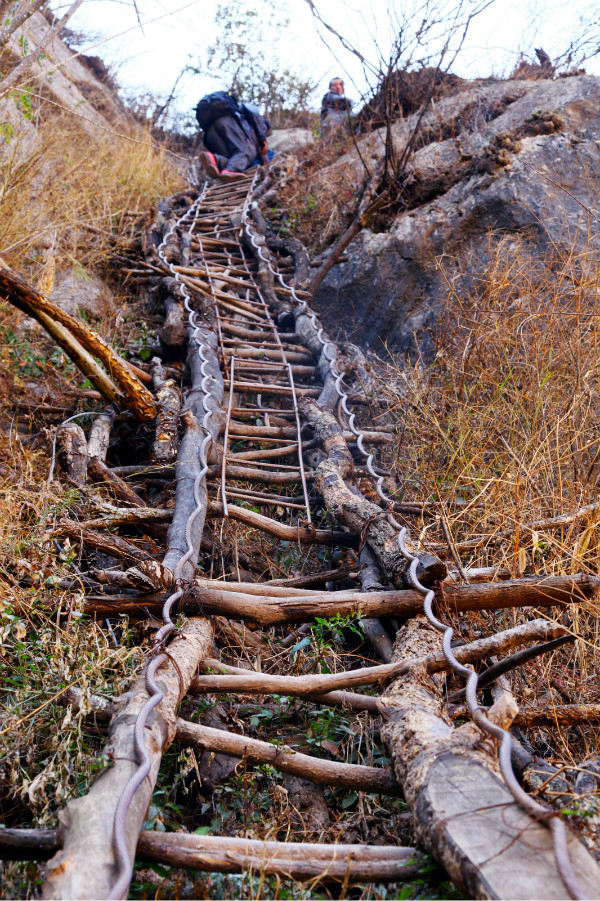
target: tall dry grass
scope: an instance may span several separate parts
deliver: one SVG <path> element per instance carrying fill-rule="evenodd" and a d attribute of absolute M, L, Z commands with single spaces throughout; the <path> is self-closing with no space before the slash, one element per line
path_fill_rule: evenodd
<path fill-rule="evenodd" d="M 93 409 L 99 403 L 81 395 L 85 380 L 50 340 L 13 308 L 0 302 L 0 681 L 0 821 L 6 825 L 54 823 L 57 809 L 86 786 L 105 762 L 100 759 L 102 740 L 84 725 L 85 719 L 53 701 L 71 683 L 90 691 L 120 692 L 142 662 L 142 653 L 126 627 L 119 630 L 119 646 L 115 647 L 107 630 L 81 618 L 83 591 L 61 589 L 61 578 L 76 583 L 81 564 L 78 550 L 51 535 L 53 526 L 66 517 L 77 517 L 93 499 L 62 483 L 47 484 L 51 428 L 77 409 Z M 79 117 L 43 106 L 39 121 L 25 119 L 17 129 L 4 129 L 5 144 L 0 148 L 0 258 L 48 294 L 64 270 L 76 270 L 84 294 L 88 277 L 94 273 L 109 279 L 115 297 L 114 308 L 95 326 L 122 347 L 132 336 L 132 329 L 144 327 L 132 293 L 119 276 L 116 254 L 128 252 L 157 201 L 184 186 L 184 167 L 163 149 L 155 147 L 141 129 L 121 124 L 114 130 L 127 130 L 131 141 L 106 132 L 86 130 Z M 38 894 L 39 872 L 35 865 L 6 865 L 2 876 L 6 896 L 27 897 Z M 43 407 L 42 397 L 54 407 L 54 416 L 30 411 L 26 404 Z"/>
<path fill-rule="evenodd" d="M 464 567 L 492 566 L 509 569 L 513 577 L 532 574 L 600 573 L 600 423 L 600 304 L 598 298 L 600 259 L 592 245 L 553 246 L 546 254 L 518 235 L 491 236 L 485 260 L 471 254 L 459 260 L 439 260 L 447 285 L 447 302 L 435 339 L 435 357 L 432 362 L 389 366 L 382 381 L 396 425 L 394 467 L 402 498 L 428 503 L 427 514 L 410 524 L 424 546 L 447 549 L 441 521 L 444 517 Z M 534 615 L 553 616 L 567 622 L 580 639 L 575 644 L 525 665 L 511 680 L 518 702 L 523 706 L 571 703 L 595 703 L 600 700 L 598 603 L 597 599 L 562 610 L 540 610 Z M 529 736 L 535 748 L 557 762 L 574 765 L 599 752 L 597 728 L 586 726 L 567 729 L 536 729 Z M 463 636 L 505 628 L 534 614 L 529 610 L 457 618 L 456 624 Z M 566 514 L 569 520 L 561 526 L 547 521 Z M 585 505 L 594 505 L 590 511 L 578 514 Z"/>

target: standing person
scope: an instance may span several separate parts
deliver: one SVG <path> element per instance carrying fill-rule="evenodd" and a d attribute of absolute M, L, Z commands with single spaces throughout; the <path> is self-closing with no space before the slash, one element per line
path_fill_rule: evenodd
<path fill-rule="evenodd" d="M 344 81 L 340 78 L 336 77 L 330 80 L 328 92 L 323 96 L 321 107 L 321 125 L 322 137 L 332 137 L 341 132 L 351 132 L 351 126 L 350 115 L 353 104 L 345 95 Z"/>
<path fill-rule="evenodd" d="M 234 93 L 221 91 L 205 96 L 199 103 L 196 109 L 196 116 L 203 133 L 203 142 L 206 149 L 200 153 L 199 157 L 205 171 L 212 177 L 224 182 L 237 180 L 244 177 L 244 173 L 255 165 L 266 164 L 274 154 L 268 149 L 267 136 L 270 125 L 253 104 L 238 103 Z"/>

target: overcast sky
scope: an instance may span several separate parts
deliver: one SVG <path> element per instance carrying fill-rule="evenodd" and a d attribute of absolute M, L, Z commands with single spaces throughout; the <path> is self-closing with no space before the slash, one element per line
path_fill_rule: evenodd
<path fill-rule="evenodd" d="M 167 95 L 181 71 L 189 61 L 195 62 L 215 37 L 214 14 L 218 0 L 136 0 L 143 25 L 140 29 L 132 0 L 86 0 L 70 23 L 73 29 L 87 35 L 81 49 L 99 55 L 114 67 L 119 82 L 126 91 Z M 541 45 L 552 57 L 564 50 L 580 16 L 593 25 L 600 4 L 589 0 L 572 0 L 567 4 L 553 0 L 495 0 L 471 25 L 463 50 L 452 67 L 458 75 L 470 77 L 508 74 L 521 50 Z M 319 83 L 318 99 L 333 74 L 345 76 L 347 95 L 357 98 L 368 89 L 358 59 L 343 49 L 337 39 L 316 27 L 306 0 L 286 0 L 291 23 L 277 49 L 280 56 L 290 68 L 303 71 Z M 315 0 L 320 12 L 370 60 L 375 56 L 373 37 L 384 46 L 390 33 L 390 15 L 401 15 L 405 10 L 421 7 L 423 0 Z M 214 78 L 187 74 L 177 88 L 177 108 L 183 112 L 192 111 L 199 97 L 222 86 L 216 72 Z M 600 73 L 600 65 L 596 59 L 586 65 L 589 72 Z M 439 6 L 451 0 L 434 0 Z M 318 34 L 326 36 L 329 49 Z M 262 0 L 251 0 L 256 7 Z M 245 0 L 231 0 L 237 4 Z"/>

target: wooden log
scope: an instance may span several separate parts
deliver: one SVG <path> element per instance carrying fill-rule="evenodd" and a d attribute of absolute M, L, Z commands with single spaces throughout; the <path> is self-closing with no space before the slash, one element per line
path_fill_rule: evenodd
<path fill-rule="evenodd" d="M 127 560 L 145 561 L 153 559 L 150 554 L 118 536 L 110 534 L 83 528 L 79 524 L 66 522 L 60 525 L 53 531 L 53 535 L 64 535 L 76 540 L 116 558 Z"/>
<path fill-rule="evenodd" d="M 88 458 L 96 458 L 103 462 L 105 461 L 110 441 L 110 435 L 114 419 L 114 411 L 110 409 L 99 414 L 93 421 L 89 431 L 87 446 Z"/>
<path fill-rule="evenodd" d="M 124 788 L 136 769 L 133 738 L 135 718 L 148 698 L 143 675 L 135 681 L 112 721 L 109 744 L 103 752 L 113 763 L 102 772 L 86 795 L 72 800 L 60 814 L 59 839 L 61 850 L 47 864 L 43 892 L 43 898 L 62 899 L 108 898 L 116 876 L 113 825 L 117 804 Z M 194 619 L 187 622 L 180 633 L 169 646 L 169 661 L 158 670 L 157 679 L 163 691 L 163 699 L 145 730 L 145 745 L 151 761 L 150 772 L 134 796 L 127 820 L 127 838 L 130 857 L 133 862 L 138 837 L 153 791 L 163 752 L 169 747 L 176 733 L 176 711 L 181 698 L 186 692 L 200 661 L 208 652 L 212 643 L 212 628 L 205 619 Z"/>
<path fill-rule="evenodd" d="M 128 366 L 103 339 L 85 324 L 64 311 L 17 277 L 15 273 L 7 269 L 0 269 L 0 291 L 5 299 L 27 314 L 38 320 L 80 367 L 85 366 L 84 374 L 94 380 L 97 388 L 106 396 L 105 391 L 113 396 L 112 379 L 118 384 L 118 396 L 106 397 L 110 402 L 117 401 L 128 407 L 136 417 L 144 421 L 153 420 L 155 413 L 154 401 L 151 394 L 140 382 Z M 92 356 L 100 360 L 110 373 L 111 379 L 98 379 L 98 369 L 93 362 Z M 81 348 L 93 364 L 84 361 Z M 65 331 L 76 340 L 68 342 Z"/>
<path fill-rule="evenodd" d="M 239 873 L 247 870 L 289 879 L 306 880 L 358 882 L 405 881 L 417 877 L 426 861 L 418 851 L 409 847 L 336 844 L 332 845 L 267 841 L 216 836 L 203 836 L 180 832 L 166 833 L 143 831 L 139 836 L 136 852 L 136 860 L 208 872 Z M 0 829 L 0 860 L 46 860 L 58 851 L 58 830 L 44 829 Z"/>
<path fill-rule="evenodd" d="M 138 859 L 185 868 L 230 873 L 238 873 L 248 870 L 256 874 L 275 875 L 282 878 L 320 882 L 341 881 L 346 884 L 356 882 L 405 881 L 416 877 L 423 864 L 422 856 L 413 849 L 395 846 L 339 845 L 281 842 L 265 842 L 257 840 L 216 836 L 201 836 L 178 833 L 143 832 L 140 836 L 137 853 Z"/>
<path fill-rule="evenodd" d="M 323 592 L 319 598 L 271 598 L 266 595 L 261 598 L 240 593 L 233 595 L 211 589 L 192 589 L 193 599 L 207 611 L 249 620 L 265 626 L 275 625 L 287 622 L 306 622 L 317 616 L 328 618 L 340 615 L 380 616 L 385 615 L 410 616 L 422 611 L 422 596 L 414 590 L 370 592 L 366 594 L 353 592 Z M 531 577 L 503 582 L 455 586 L 444 586 L 443 597 L 437 602 L 453 614 L 470 610 L 487 610 L 517 608 L 529 606 L 545 607 L 562 606 L 582 601 L 593 596 L 600 586 L 600 579 L 585 573 L 572 576 Z"/>
<path fill-rule="evenodd" d="M 419 842 L 444 866 L 453 882 L 467 896 L 482 898 L 564 898 L 568 894 L 557 867 L 550 829 L 524 811 L 514 800 L 498 773 L 494 745 L 481 741 L 481 733 L 472 722 L 454 730 L 447 720 L 442 682 L 422 667 L 394 679 L 382 698 L 382 713 L 385 718 L 382 735 L 398 779 L 403 786 Z M 398 661 L 417 650 L 423 656 L 439 653 L 441 638 L 421 616 L 412 620 L 398 632 L 393 657 Z M 600 892 L 600 870 L 591 856 L 573 833 L 568 833 L 569 854 L 579 881 L 588 896 L 594 899 Z"/>
<path fill-rule="evenodd" d="M 26 829 L 0 828 L 0 860 L 46 860 L 58 851 L 58 845 L 57 830 L 51 829 Z"/>
<path fill-rule="evenodd" d="M 393 648 L 393 644 L 380 620 L 372 618 L 365 618 L 360 622 L 367 638 L 381 659 L 385 662 L 391 662 Z M 383 589 L 381 582 L 382 577 L 376 560 L 370 548 L 366 544 L 360 552 L 361 574 L 361 591 L 364 593 Z"/>
<path fill-rule="evenodd" d="M 283 426 L 253 426 L 243 422 L 231 421 L 229 431 L 232 436 L 242 436 L 254 438 L 270 438 L 293 439 L 297 438 L 296 428 Z M 390 443 L 394 437 L 385 431 L 365 431 L 365 439 L 372 443 Z M 260 383 L 248 383 L 258 389 L 265 388 L 264 393 L 291 393 L 291 389 L 284 388 L 284 386 L 271 386 Z M 340 431 L 344 441 L 355 441 L 356 437 L 349 431 Z M 302 394 L 303 389 L 299 388 L 296 392 Z M 225 383 L 228 388 L 228 380 Z"/>
<path fill-rule="evenodd" d="M 299 472 L 288 471 L 268 470 L 256 468 L 240 466 L 227 462 L 227 476 L 231 479 L 252 481 L 267 484 L 272 484 L 279 485 L 301 483 L 301 477 Z M 310 480 L 311 474 L 306 472 L 306 478 Z"/>
<path fill-rule="evenodd" d="M 179 719 L 177 729 L 178 741 L 200 749 L 217 752 L 243 759 L 252 764 L 269 764 L 282 772 L 290 773 L 317 784 L 322 784 L 390 795 L 399 795 L 402 791 L 388 769 L 330 761 L 304 754 L 284 745 L 277 745 Z"/>
<path fill-rule="evenodd" d="M 201 670 L 212 669 L 226 671 L 226 675 L 200 675 L 192 682 L 191 691 L 196 692 L 230 691 L 240 693 L 270 693 L 300 697 L 321 695 L 334 689 L 345 689 L 360 686 L 381 684 L 392 678 L 418 667 L 424 667 L 426 672 L 431 674 L 446 671 L 448 666 L 444 653 L 439 652 L 423 657 L 411 657 L 391 663 L 332 674 L 323 674 L 304 676 L 279 676 L 268 674 L 247 672 L 224 665 L 209 657 L 201 665 Z M 469 643 L 454 649 L 457 659 L 462 663 L 473 663 L 521 644 L 545 638 L 554 638 L 564 635 L 565 628 L 542 618 Z"/>
<path fill-rule="evenodd" d="M 198 576 L 194 581 L 195 585 L 202 588 L 221 590 L 235 593 L 240 592 L 246 594 L 263 596 L 267 594 L 272 597 L 298 597 L 321 596 L 323 592 L 316 589 L 308 589 L 298 588 L 271 582 L 233 582 L 205 579 Z"/>
<path fill-rule="evenodd" d="M 173 513 L 171 508 L 164 509 L 143 507 L 114 508 L 112 513 L 108 504 L 106 514 L 95 519 L 84 521 L 78 524 L 83 530 L 106 528 L 112 528 L 125 525 L 137 525 L 162 523 L 171 521 Z"/>
<path fill-rule="evenodd" d="M 154 440 L 151 453 L 152 460 L 160 465 L 167 465 L 174 461 L 177 455 L 178 443 L 178 424 L 181 406 L 181 398 L 180 393 L 173 380 L 167 378 L 163 367 L 160 358 L 154 357 L 152 361 L 152 373 L 153 385 L 156 397 L 157 413 Z"/>
<path fill-rule="evenodd" d="M 61 467 L 72 481 L 77 485 L 83 485 L 86 481 L 88 465 L 87 446 L 85 435 L 81 426 L 75 423 L 67 423 L 66 425 L 59 427 L 57 434 L 57 457 Z"/>
<path fill-rule="evenodd" d="M 561 704 L 554 706 L 521 708 L 515 719 L 515 725 L 523 728 L 548 727 L 561 729 L 577 725 L 596 724 L 600 723 L 600 704 Z"/>
<path fill-rule="evenodd" d="M 355 592 L 325 592 L 319 597 L 293 598 L 271 598 L 192 587 L 188 595 L 181 603 L 179 609 L 188 612 L 202 611 L 245 621 L 257 627 L 309 621 L 316 617 L 331 618 L 338 614 L 364 617 L 395 616 L 405 617 L 417 615 L 422 609 L 422 596 L 414 590 L 373 592 L 366 594 Z M 600 586 L 600 578 L 586 574 L 576 574 L 569 576 L 531 577 L 499 583 L 486 583 L 457 586 L 444 586 L 444 597 L 438 603 L 453 614 L 473 610 L 492 610 L 531 607 L 547 608 L 567 606 L 572 603 L 581 603 L 594 596 Z M 97 602 L 87 597 L 86 612 L 97 611 L 108 617 L 111 607 L 108 598 L 102 597 Z M 141 606 L 132 599 L 124 599 L 118 604 L 122 612 L 133 616 L 146 614 Z M 159 611 L 159 602 L 149 603 L 145 603 L 152 612 Z"/>
<path fill-rule="evenodd" d="M 159 332 L 159 336 L 162 343 L 168 347 L 175 348 L 183 348 L 187 339 L 186 325 L 184 321 L 184 309 L 182 304 L 178 302 L 168 293 L 164 300 L 165 311 L 166 315 L 164 323 Z"/>
<path fill-rule="evenodd" d="M 298 588 L 307 588 L 325 584 L 328 582 L 337 582 L 347 578 L 356 578 L 356 573 L 348 563 L 332 569 L 326 570 L 320 572 L 304 574 L 283 579 L 272 580 L 262 584 L 270 586 L 286 586 Z"/>
<path fill-rule="evenodd" d="M 188 367 L 191 375 L 192 386 L 186 397 L 183 407 L 183 419 L 185 426 L 185 433 L 178 452 L 176 471 L 177 486 L 174 513 L 168 535 L 168 550 L 163 560 L 163 577 L 169 584 L 180 561 L 187 552 L 188 548 L 186 533 L 188 521 L 196 508 L 194 487 L 201 470 L 199 452 L 206 436 L 203 426 L 206 414 L 204 399 L 210 394 L 209 407 L 214 412 L 208 418 L 207 427 L 214 448 L 223 424 L 223 417 L 219 412 L 223 398 L 223 381 L 220 370 L 217 352 L 217 337 L 213 330 L 201 327 L 189 331 Z M 200 502 L 200 513 L 193 521 L 190 536 L 193 551 L 191 559 L 186 563 L 181 574 L 185 582 L 191 580 L 195 571 L 199 555 L 208 502 L 205 476 L 198 485 L 198 495 Z M 208 394 L 204 393 L 205 371 L 210 377 L 207 388 Z M 199 354 L 200 343 L 205 349 L 205 364 Z"/>
<path fill-rule="evenodd" d="M 231 504 L 229 508 L 229 517 L 250 526 L 267 532 L 279 538 L 299 543 L 302 542 L 307 544 L 318 543 L 343 546 L 356 546 L 358 542 L 356 536 L 347 532 L 322 529 L 316 529 L 311 526 L 305 526 L 298 524 L 294 526 L 286 525 L 254 511 Z M 208 506 L 209 515 L 223 517 L 223 508 L 221 503 L 214 501 L 209 501 Z"/>
<path fill-rule="evenodd" d="M 121 478 L 116 473 L 97 457 L 93 457 L 89 460 L 88 467 L 88 473 L 94 481 L 106 484 L 120 500 L 125 501 L 135 507 L 145 507 L 145 503 L 141 497 Z"/>

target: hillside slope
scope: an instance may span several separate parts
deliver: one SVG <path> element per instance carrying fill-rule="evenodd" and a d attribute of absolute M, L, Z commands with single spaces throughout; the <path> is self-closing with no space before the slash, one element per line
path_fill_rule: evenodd
<path fill-rule="evenodd" d="M 328 324 L 341 324 L 349 338 L 377 351 L 410 349 L 417 337 L 421 345 L 431 346 L 425 332 L 437 321 L 449 295 L 448 282 L 458 292 L 489 264 L 495 243 L 509 235 L 518 240 L 533 259 L 552 253 L 552 248 L 572 247 L 576 253 L 595 255 L 598 223 L 593 213 L 600 184 L 600 78 L 582 75 L 555 80 L 478 82 L 438 102 L 423 118 L 415 152 L 404 175 L 398 214 L 374 230 L 367 227 L 347 251 L 348 261 L 335 267 L 318 292 L 316 301 Z M 320 182 L 359 184 L 365 175 L 357 152 L 352 149 L 318 178 Z M 384 130 L 358 140 L 362 157 L 373 166 L 383 153 Z M 399 153 L 415 123 L 416 116 L 394 124 L 392 134 Z M 468 257 L 468 273 L 462 278 L 458 271 Z"/>

